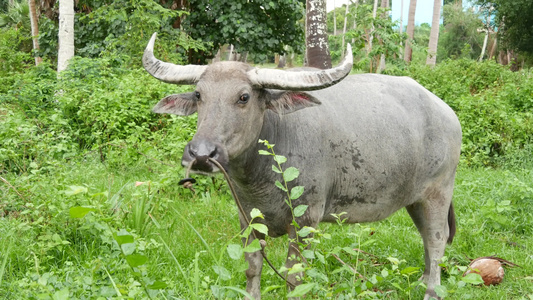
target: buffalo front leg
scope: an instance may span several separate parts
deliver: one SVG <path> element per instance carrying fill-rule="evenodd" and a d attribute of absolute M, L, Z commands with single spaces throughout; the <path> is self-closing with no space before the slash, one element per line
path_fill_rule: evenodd
<path fill-rule="evenodd" d="M 263 257 L 261 251 L 255 251 L 257 252 L 245 253 L 245 259 L 248 264 L 248 268 L 246 271 L 246 290 L 254 300 L 261 300 L 261 287 L 260 285 L 262 268 L 263 264 Z M 253 233 L 246 239 L 242 239 L 245 246 L 249 245 L 255 238 L 262 239 L 265 237 L 261 234 L 255 231 L 255 237 Z M 249 299 L 247 296 L 245 299 Z"/>

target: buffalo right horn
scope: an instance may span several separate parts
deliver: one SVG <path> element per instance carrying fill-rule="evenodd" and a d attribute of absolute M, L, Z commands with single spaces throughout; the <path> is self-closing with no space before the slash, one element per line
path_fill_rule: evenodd
<path fill-rule="evenodd" d="M 153 50 L 157 33 L 154 33 L 151 38 L 144 52 L 142 60 L 144 68 L 154 77 L 164 82 L 176 84 L 196 84 L 203 73 L 208 66 L 190 65 L 183 66 L 165 62 L 158 60 L 154 55 Z"/>
<path fill-rule="evenodd" d="M 247 72 L 253 85 L 260 88 L 266 88 L 283 90 L 302 91 L 308 91 L 322 89 L 338 83 L 350 73 L 353 65 L 353 56 L 351 46 L 349 43 L 347 46 L 347 53 L 342 62 L 334 68 L 322 70 L 318 69 L 308 69 L 297 71 L 288 71 L 273 69 L 263 69 L 255 68 Z"/>

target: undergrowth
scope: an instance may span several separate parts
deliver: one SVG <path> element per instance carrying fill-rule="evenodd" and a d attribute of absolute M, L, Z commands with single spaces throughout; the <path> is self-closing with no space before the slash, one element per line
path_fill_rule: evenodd
<path fill-rule="evenodd" d="M 126 70 L 114 59 L 75 59 L 59 81 L 51 66 L 25 67 L 25 57 L 11 57 L 14 67 L 1 69 L 0 125 L 0 299 L 94 299 L 120 297 L 131 299 L 194 299 L 241 298 L 244 294 L 246 264 L 241 254 L 249 250 L 241 246 L 237 210 L 222 177 L 198 177 L 194 192 L 176 185 L 185 173 L 179 165 L 184 146 L 194 133 L 195 119 L 153 114 L 149 110 L 161 97 L 190 89 L 160 83 L 139 69 Z M 532 273 L 533 184 L 532 137 L 533 81 L 529 72 L 513 73 L 495 64 L 460 60 L 441 63 L 432 70 L 414 66 L 401 72 L 414 78 L 443 99 L 457 112 L 463 128 L 463 145 L 454 198 L 458 223 L 458 232 L 453 244 L 446 249 L 441 293 L 451 299 L 531 299 L 533 294 Z M 307 298 L 419 299 L 424 291 L 418 279 L 423 272 L 423 249 L 419 235 L 406 212 L 402 211 L 384 221 L 360 225 L 322 224 L 316 230 L 322 234 L 305 254 L 312 265 L 306 267 Z M 497 255 L 521 266 L 507 270 L 502 285 L 487 287 L 474 285 L 475 279 L 461 277 L 471 257 Z M 265 266 L 262 279 L 263 299 L 276 299 L 287 295 L 285 284 Z M 285 262 L 287 239 L 267 239 L 267 255 L 279 269 Z M 303 208 L 293 207 L 296 216 Z"/>

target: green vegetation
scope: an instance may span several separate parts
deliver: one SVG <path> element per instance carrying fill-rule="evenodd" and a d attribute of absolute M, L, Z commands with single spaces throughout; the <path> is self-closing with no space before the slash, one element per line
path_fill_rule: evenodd
<path fill-rule="evenodd" d="M 164 33 L 157 50 L 159 57 L 185 62 L 186 53 L 174 50 L 176 42 L 183 49 L 205 49 L 207 44 L 171 30 L 171 23 L 177 12 L 153 10 L 149 0 L 123 1 L 123 6 L 104 5 L 80 18 L 80 51 L 59 80 L 51 62 L 32 67 L 31 42 L 25 31 L 12 27 L 0 29 L 0 299 L 220 299 L 241 298 L 245 295 L 244 252 L 254 250 L 257 245 L 241 246 L 237 209 L 222 177 L 198 177 L 193 191 L 177 186 L 186 171 L 179 165 L 183 148 L 194 134 L 196 118 L 153 114 L 150 109 L 163 96 L 191 89 L 160 83 L 140 68 L 139 58 L 148 34 L 160 25 Z M 421 66 L 414 60 L 410 67 L 392 59 L 385 73 L 411 76 L 445 101 L 457 112 L 463 128 L 463 148 L 454 197 L 458 230 L 453 244 L 447 248 L 440 295 L 452 299 L 533 299 L 533 73 L 525 69 L 515 73 L 491 61 L 480 63 L 470 60 L 470 48 L 464 48 L 457 60 L 444 59 L 432 69 Z M 320 224 L 305 256 L 312 264 L 297 266 L 306 269 L 305 283 L 293 295 L 306 292 L 309 299 L 420 299 L 425 291 L 419 281 L 424 263 L 422 242 L 408 214 L 402 210 L 384 221 L 360 225 Z M 494 255 L 521 265 L 515 268 L 506 268 L 504 282 L 497 286 L 478 286 L 479 277 L 461 277 L 471 258 Z M 262 280 L 264 300 L 284 298 L 288 293 L 286 286 L 265 263 Z M 360 46 L 358 68 L 367 70 L 381 53 L 395 54 L 394 44 L 400 37 L 384 29 L 384 47 L 376 46 L 368 59 Z M 287 249 L 287 238 L 267 239 L 266 254 L 277 268 L 284 266 Z M 301 188 L 289 185 L 299 166 L 284 166 L 279 183 L 289 192 L 287 199 L 297 199 Z M 54 36 L 55 24 L 43 22 L 41 39 Z M 50 37 L 40 50 L 53 60 L 54 41 Z M 159 13 L 166 16 L 163 26 L 152 16 Z M 296 217 L 306 208 L 298 205 L 292 209 Z M 351 38 L 362 40 L 363 32 L 353 31 Z M 419 28 L 420 39 L 427 28 Z M 135 20 L 139 27 L 127 26 Z M 335 46 L 342 42 L 333 36 Z M 261 217 L 258 211 L 251 219 Z"/>

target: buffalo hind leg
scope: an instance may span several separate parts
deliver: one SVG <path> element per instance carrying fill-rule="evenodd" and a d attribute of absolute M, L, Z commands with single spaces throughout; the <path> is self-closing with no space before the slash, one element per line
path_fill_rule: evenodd
<path fill-rule="evenodd" d="M 455 228 L 455 224 L 449 224 L 449 222 L 454 222 L 454 217 L 450 218 L 450 213 L 453 213 L 453 207 L 451 203 L 451 194 L 443 193 L 436 189 L 434 189 L 427 194 L 425 201 L 419 202 L 406 207 L 408 212 L 420 233 L 423 240 L 425 256 L 425 270 L 423 275 L 423 279 L 427 287 L 424 300 L 432 298 L 438 298 L 435 292 L 435 286 L 440 285 L 441 269 L 439 264 L 444 254 L 447 241 L 452 237 L 449 233 L 453 234 L 450 229 Z"/>

